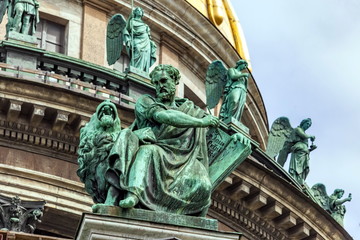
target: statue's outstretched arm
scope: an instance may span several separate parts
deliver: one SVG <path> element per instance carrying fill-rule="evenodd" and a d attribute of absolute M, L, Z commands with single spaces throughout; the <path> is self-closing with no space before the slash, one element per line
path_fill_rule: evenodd
<path fill-rule="evenodd" d="M 218 118 L 211 115 L 209 115 L 201 119 L 193 117 L 182 112 L 175 110 L 160 110 L 156 112 L 155 112 L 153 116 L 154 120 L 160 123 L 169 125 L 177 127 L 201 127 L 216 126 L 220 123 L 219 122 Z"/>
<path fill-rule="evenodd" d="M 341 205 L 346 202 L 349 201 L 349 203 L 352 199 L 351 194 L 349 194 L 349 197 L 343 199 L 339 199 L 334 202 L 334 205 L 338 206 L 336 205 Z"/>

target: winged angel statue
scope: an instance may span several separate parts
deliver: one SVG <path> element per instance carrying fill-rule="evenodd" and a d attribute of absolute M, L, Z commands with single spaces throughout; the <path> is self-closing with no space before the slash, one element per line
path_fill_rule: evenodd
<path fill-rule="evenodd" d="M 317 183 L 319 184 L 316 184 L 311 188 L 313 196 L 318 204 L 331 214 L 331 215 L 339 224 L 343 226 L 343 221 L 346 210 L 345 206 L 343 204 L 348 201 L 352 201 L 352 197 L 351 192 L 347 198 L 341 199 L 343 197 L 344 191 L 345 190 L 339 189 L 335 189 L 333 194 L 329 196 L 327 194 L 325 185 L 321 183 Z"/>
<path fill-rule="evenodd" d="M 123 45 L 126 47 L 126 51 L 130 58 L 130 66 L 134 67 L 145 72 L 149 72 L 149 68 L 156 62 L 156 44 L 151 40 L 150 29 L 148 25 L 143 22 L 142 18 L 144 14 L 143 10 L 140 7 L 135 8 L 127 21 L 125 19 L 122 14 L 115 14 L 110 20 L 107 26 L 107 60 L 109 65 L 114 64 L 121 56 Z"/>
<path fill-rule="evenodd" d="M 292 129 L 289 119 L 285 117 L 280 117 L 273 122 L 270 132 L 266 152 L 271 158 L 275 158 L 278 154 L 277 162 L 283 167 L 287 159 L 289 153 L 291 153 L 291 157 L 290 161 L 289 170 L 290 175 L 300 184 L 303 184 L 309 172 L 309 153 L 317 148 L 313 143 L 316 136 L 308 135 L 304 132 L 310 127 L 312 123 L 310 118 L 305 119 L 301 121 L 300 126 Z M 312 141 L 310 148 L 308 146 L 308 138 Z"/>
<path fill-rule="evenodd" d="M 6 26 L 6 31 L 8 36 L 10 31 L 14 31 L 20 33 L 33 36 L 36 32 L 36 25 L 39 21 L 39 11 L 38 13 L 39 4 L 37 0 L 0 0 L 0 24 L 7 10 L 8 13 L 8 22 Z"/>
<path fill-rule="evenodd" d="M 216 60 L 210 64 L 207 70 L 206 79 L 206 88 L 207 104 L 208 108 L 212 109 L 218 104 L 221 97 L 223 96 L 223 103 L 221 107 L 220 114 L 220 119 L 227 122 L 233 118 L 239 121 L 243 112 L 246 100 L 247 90 L 247 84 L 249 75 L 248 73 L 244 73 L 241 71 L 245 70 L 248 64 L 245 60 L 239 60 L 234 68 L 227 69 L 224 65 L 222 61 Z"/>

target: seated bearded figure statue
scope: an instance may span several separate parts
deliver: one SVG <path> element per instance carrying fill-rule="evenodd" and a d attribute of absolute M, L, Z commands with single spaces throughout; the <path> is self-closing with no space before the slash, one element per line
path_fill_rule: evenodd
<path fill-rule="evenodd" d="M 150 74 L 152 84 L 155 86 L 156 96 L 144 95 L 139 98 L 135 106 L 135 121 L 130 127 L 120 132 L 109 154 L 108 161 L 108 168 L 105 175 L 106 181 L 109 185 L 106 198 L 105 205 L 119 206 L 123 208 L 141 207 L 140 208 L 186 215 L 205 216 L 210 203 L 210 198 L 212 187 L 208 171 L 208 155 L 206 143 L 206 127 L 218 126 L 219 122 L 218 118 L 207 114 L 190 100 L 175 97 L 176 86 L 179 82 L 180 74 L 177 69 L 169 65 L 159 65 Z"/>

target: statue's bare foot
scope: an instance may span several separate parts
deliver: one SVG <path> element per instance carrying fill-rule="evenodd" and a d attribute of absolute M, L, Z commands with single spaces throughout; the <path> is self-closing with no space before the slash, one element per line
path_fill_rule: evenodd
<path fill-rule="evenodd" d="M 138 197 L 137 196 L 133 194 L 129 194 L 128 197 L 123 200 L 122 199 L 119 203 L 119 206 L 123 208 L 131 208 L 135 206 L 136 206 L 139 201 Z"/>

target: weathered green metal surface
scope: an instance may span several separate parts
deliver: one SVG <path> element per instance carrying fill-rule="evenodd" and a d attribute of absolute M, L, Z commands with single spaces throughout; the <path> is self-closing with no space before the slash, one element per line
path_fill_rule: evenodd
<path fill-rule="evenodd" d="M 342 189 L 335 189 L 333 193 L 329 197 L 327 194 L 325 185 L 321 183 L 319 183 L 314 185 L 311 189 L 312 194 L 318 204 L 331 214 L 332 217 L 342 226 L 344 226 L 344 216 L 346 212 L 346 207 L 345 209 L 344 203 L 348 201 L 350 202 L 352 200 L 352 196 L 350 192 L 347 198 L 340 199 L 342 198 L 344 194 L 344 190 Z"/>
<path fill-rule="evenodd" d="M 272 156 L 276 156 L 278 152 L 277 162 L 283 167 L 287 159 L 289 153 L 291 153 L 290 163 L 289 168 L 289 173 L 300 185 L 304 185 L 305 181 L 309 172 L 309 162 L 310 158 L 309 155 L 311 151 L 315 150 L 318 147 L 312 143 L 315 139 L 315 136 L 309 135 L 304 132 L 310 127 L 312 123 L 310 118 L 304 119 L 297 128 L 292 128 L 289 121 L 287 117 L 279 117 L 274 123 L 271 130 L 268 145 L 270 148 L 269 152 Z M 308 147 L 308 142 L 309 138 L 311 140 L 312 144 Z"/>
<path fill-rule="evenodd" d="M 247 87 L 249 74 L 242 72 L 247 69 L 248 63 L 244 60 L 239 60 L 236 64 L 236 66 L 227 70 L 223 63 L 219 59 L 210 64 L 207 71 L 206 80 L 206 86 L 207 104 L 210 109 L 214 107 L 218 104 L 220 97 L 223 96 L 223 102 L 220 111 L 220 119 L 227 122 L 230 122 L 232 118 L 233 118 L 240 122 L 241 117 L 243 112 L 246 100 L 247 92 Z"/>
<path fill-rule="evenodd" d="M 131 66 L 143 72 L 148 73 L 150 67 L 156 62 L 156 52 L 157 46 L 151 39 L 150 29 L 148 25 L 143 22 L 142 18 L 144 14 L 143 10 L 137 6 L 132 12 L 128 20 L 126 22 L 124 17 L 120 14 L 115 14 L 110 20 L 107 27 L 107 60 L 110 65 L 114 64 L 120 57 L 123 45 L 125 45 L 128 54 L 130 58 L 130 66 Z"/>
<path fill-rule="evenodd" d="M 88 124 L 81 131 L 79 151 L 79 166 L 78 175 L 85 184 L 86 190 L 92 195 L 94 202 L 111 206 L 119 206 L 123 208 L 142 208 L 160 212 L 197 216 L 205 216 L 209 206 L 211 193 L 251 152 L 249 139 L 240 133 L 231 136 L 224 131 L 213 131 L 219 126 L 219 119 L 206 113 L 191 101 L 175 97 L 176 86 L 179 82 L 180 74 L 177 69 L 169 65 L 158 65 L 150 74 L 152 84 L 155 86 L 156 96 L 144 95 L 137 100 L 135 107 L 135 122 L 128 128 L 120 131 L 120 123 L 114 106 L 111 102 L 106 101 L 100 105 Z M 212 128 L 207 136 L 207 127 Z"/>
<path fill-rule="evenodd" d="M 36 32 L 36 25 L 39 21 L 39 2 L 36 0 L 5 0 L 0 2 L 0 23 L 4 16 L 7 8 L 8 22 L 6 26 L 6 33 L 8 37 L 11 31 L 12 32 L 20 33 L 26 35 L 34 36 Z"/>

